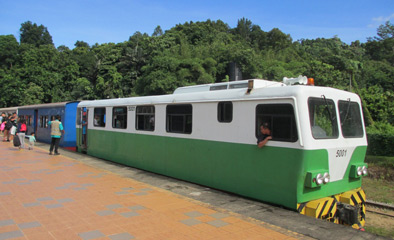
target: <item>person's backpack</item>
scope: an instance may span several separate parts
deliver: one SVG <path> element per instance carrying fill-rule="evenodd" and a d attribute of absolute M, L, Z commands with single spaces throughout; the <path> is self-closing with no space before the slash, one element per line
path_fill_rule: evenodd
<path fill-rule="evenodd" d="M 10 130 L 13 125 L 11 121 L 9 120 L 7 120 L 5 127 L 6 130 Z"/>
<path fill-rule="evenodd" d="M 21 124 L 20 131 L 22 132 L 26 132 L 27 129 L 26 124 L 22 123 L 24 124 Z"/>
<path fill-rule="evenodd" d="M 16 148 L 17 147 L 21 146 L 21 144 L 20 140 L 18 136 L 15 136 L 13 140 L 13 144 Z"/>

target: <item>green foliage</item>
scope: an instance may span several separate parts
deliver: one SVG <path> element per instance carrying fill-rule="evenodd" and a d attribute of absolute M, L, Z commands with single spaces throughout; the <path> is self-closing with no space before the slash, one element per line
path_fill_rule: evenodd
<path fill-rule="evenodd" d="M 13 35 L 0 35 L 0 68 L 12 68 L 13 65 L 18 61 L 18 57 L 19 45 L 16 39 Z"/>
<path fill-rule="evenodd" d="M 377 122 L 372 126 L 367 127 L 368 145 L 367 155 L 382 156 L 394 156 L 394 126 L 386 122 Z"/>
<path fill-rule="evenodd" d="M 20 30 L 20 42 L 26 44 L 31 44 L 37 47 L 48 44 L 53 45 L 52 37 L 49 33 L 47 29 L 47 28 L 42 25 L 38 26 L 38 25 L 29 21 L 22 23 Z"/>

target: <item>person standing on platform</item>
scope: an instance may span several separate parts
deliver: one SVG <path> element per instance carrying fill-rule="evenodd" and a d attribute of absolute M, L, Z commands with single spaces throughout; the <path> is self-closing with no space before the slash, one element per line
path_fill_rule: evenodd
<path fill-rule="evenodd" d="M 54 151 L 54 155 L 60 155 L 58 151 L 58 146 L 63 132 L 63 135 L 65 132 L 62 124 L 60 120 L 60 116 L 58 115 L 57 114 L 54 121 L 49 121 L 47 125 L 51 127 L 51 142 L 49 155 L 52 155 L 53 149 Z"/>
<path fill-rule="evenodd" d="M 35 134 L 33 131 L 29 137 L 29 148 L 27 149 L 32 150 L 33 150 L 34 145 L 36 141 Z"/>
<path fill-rule="evenodd" d="M 21 148 L 24 149 L 25 147 L 25 141 L 24 141 L 27 128 L 25 119 L 21 118 L 19 122 L 17 128 L 17 138 L 18 136 L 21 144 L 19 147 L 21 150 Z"/>
<path fill-rule="evenodd" d="M 17 115 L 14 111 L 11 118 L 12 126 L 10 130 L 10 141 L 13 141 L 13 137 L 14 138 L 16 134 L 17 126 L 19 120 Z"/>

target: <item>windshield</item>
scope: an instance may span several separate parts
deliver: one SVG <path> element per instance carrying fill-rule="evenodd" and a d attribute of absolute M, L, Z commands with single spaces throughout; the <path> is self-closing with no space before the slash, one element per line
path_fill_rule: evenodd
<path fill-rule="evenodd" d="M 338 105 L 339 109 L 342 134 L 345 138 L 359 137 L 363 137 L 363 124 L 362 126 L 360 107 L 358 103 L 357 102 L 353 102 L 349 101 L 339 101 Z"/>
<path fill-rule="evenodd" d="M 334 101 L 330 99 L 326 99 L 324 96 L 321 98 L 309 98 L 308 103 L 311 128 L 313 137 L 316 139 L 323 139 L 338 138 L 338 131 L 337 120 Z"/>

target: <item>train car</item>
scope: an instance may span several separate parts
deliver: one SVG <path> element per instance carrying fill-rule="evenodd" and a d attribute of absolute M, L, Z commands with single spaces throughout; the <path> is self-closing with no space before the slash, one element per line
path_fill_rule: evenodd
<path fill-rule="evenodd" d="M 75 151 L 76 149 L 76 132 L 75 123 L 77 106 L 79 102 L 77 100 L 72 102 L 66 102 L 43 104 L 24 106 L 19 107 L 18 112 L 18 116 L 22 118 L 26 119 L 27 129 L 27 136 L 33 132 L 35 133 L 36 140 L 40 142 L 50 143 L 51 141 L 50 128 L 47 123 L 57 115 L 61 115 L 61 119 L 65 132 L 60 141 L 59 146 L 67 149 Z"/>
<path fill-rule="evenodd" d="M 130 166 L 242 195 L 251 198 L 283 206 L 306 215 L 360 228 L 365 224 L 365 194 L 361 188 L 362 176 L 367 174 L 367 167 L 364 162 L 367 146 L 366 136 L 360 98 L 354 93 L 327 87 L 317 87 L 304 77 L 294 79 L 286 79 L 285 83 L 256 79 L 178 88 L 173 94 L 167 95 L 88 101 L 82 101 L 78 104 L 77 123 L 77 143 L 78 151 L 94 156 Z M 261 123 L 269 123 L 272 139 L 262 148 L 257 147 L 257 140 Z"/>
<path fill-rule="evenodd" d="M 18 114 L 18 107 L 10 107 L 6 108 L 0 108 L 0 114 L 3 113 L 5 113 L 7 116 L 12 114 L 14 113 Z"/>

